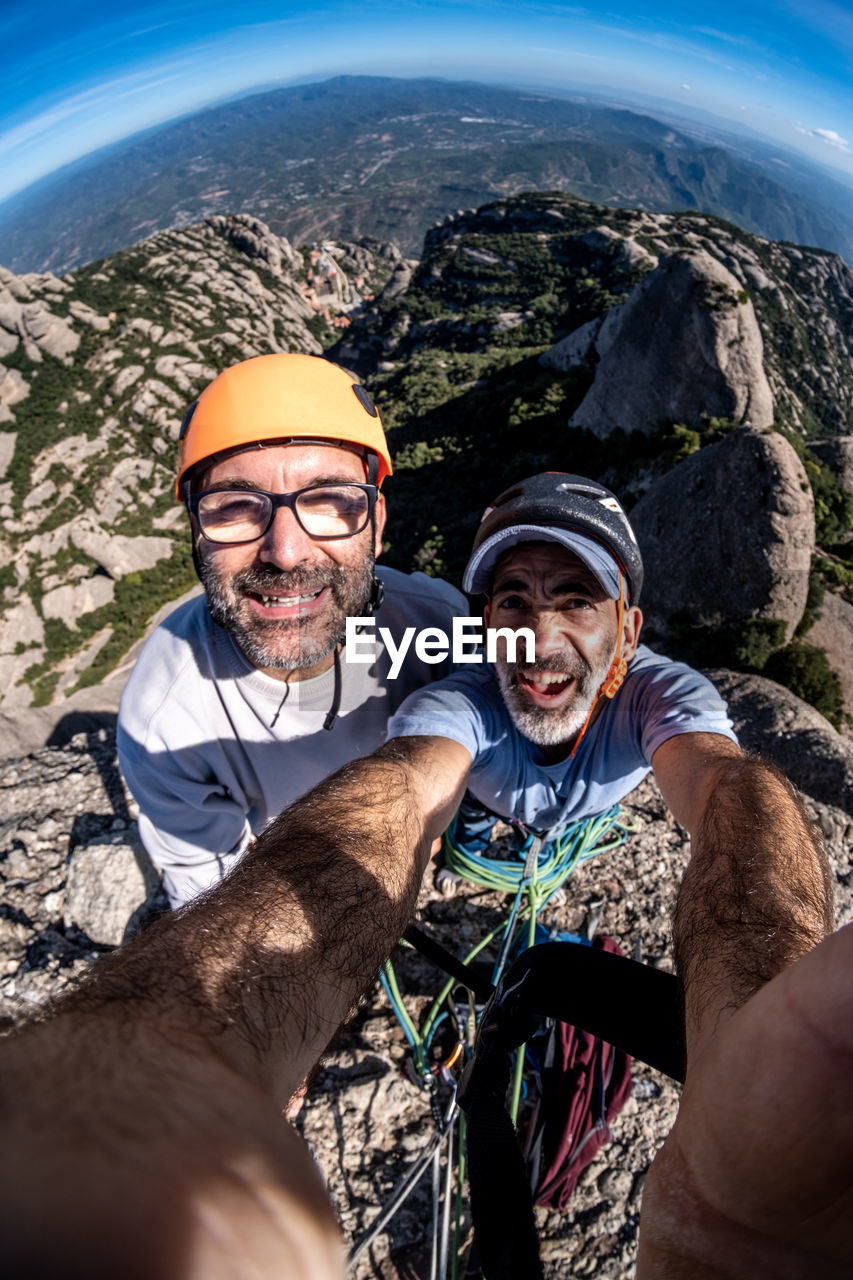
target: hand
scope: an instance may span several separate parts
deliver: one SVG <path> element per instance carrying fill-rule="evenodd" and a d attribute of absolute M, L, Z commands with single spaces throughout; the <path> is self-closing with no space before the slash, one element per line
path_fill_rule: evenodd
<path fill-rule="evenodd" d="M 637 1280 L 709 1280 L 714 1277 L 760 1280 L 833 1280 L 853 1274 L 853 996 L 853 925 L 827 938 L 759 990 L 747 1003 L 720 1025 L 699 1056 L 690 1062 L 677 1122 L 648 1174 L 642 1209 Z"/>

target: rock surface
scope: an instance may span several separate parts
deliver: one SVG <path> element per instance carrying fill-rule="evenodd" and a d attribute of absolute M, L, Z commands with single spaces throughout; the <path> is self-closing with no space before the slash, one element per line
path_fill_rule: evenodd
<path fill-rule="evenodd" d="M 15 350 L 20 343 L 30 360 L 41 362 L 45 353 L 68 364 L 81 341 L 69 320 L 53 310 L 51 304 L 68 291 L 69 286 L 55 276 L 30 274 L 18 277 L 0 266 L 0 355 L 5 355 Z"/>
<path fill-rule="evenodd" d="M 844 709 L 847 714 L 853 716 L 853 606 L 841 596 L 827 592 L 817 613 L 816 619 L 805 635 L 805 643 L 815 646 L 824 652 L 831 668 L 838 674 L 841 684 Z"/>
<path fill-rule="evenodd" d="M 150 568 L 160 560 L 170 556 L 174 547 L 170 538 L 145 535 L 131 537 L 120 535 L 113 535 L 85 518 L 72 524 L 70 532 L 70 544 L 94 561 L 114 580 L 131 573 Z"/>
<path fill-rule="evenodd" d="M 761 676 L 714 669 L 707 673 L 728 704 L 739 740 L 746 749 L 756 751 L 783 770 L 802 792 L 825 805 L 833 806 L 853 817 L 853 740 L 838 733 L 819 712 L 785 688 Z"/>
<path fill-rule="evenodd" d="M 601 319 L 595 319 L 584 324 L 548 349 L 539 359 L 541 366 L 563 372 L 592 361 L 591 357 L 595 354 L 593 345 L 603 323 Z"/>
<path fill-rule="evenodd" d="M 111 577 L 96 575 L 76 585 L 66 584 L 45 593 L 41 601 L 42 614 L 45 619 L 53 618 L 65 621 L 70 627 L 74 626 L 77 618 L 111 601 L 114 595 L 115 584 Z M 163 554 L 171 555 L 171 543 Z"/>
<path fill-rule="evenodd" d="M 0 433 L 0 480 L 2 480 L 14 456 L 16 433 L 12 431 L 4 431 Z"/>
<path fill-rule="evenodd" d="M 181 597 L 170 602 L 154 614 L 144 636 L 132 646 L 121 662 L 106 679 L 94 686 L 82 688 L 50 706 L 34 707 L 27 705 L 0 707 L 0 761 L 25 756 L 47 746 L 64 747 L 77 733 L 96 734 L 106 727 L 114 725 L 124 685 L 147 635 L 172 611 L 201 592 L 201 586 L 197 585 Z M 3 669 L 2 645 L 0 645 L 0 674 Z"/>
<path fill-rule="evenodd" d="M 594 383 L 569 423 L 604 438 L 617 428 L 648 433 L 663 423 L 683 423 L 697 428 L 707 416 L 761 428 L 773 424 L 773 398 L 763 365 L 763 341 L 751 300 L 731 271 L 702 248 L 687 252 L 662 256 L 659 264 L 632 292 L 628 300 L 608 313 L 596 337 L 597 364 Z"/>
<path fill-rule="evenodd" d="M 698 450 L 656 481 L 630 513 L 647 572 L 642 601 L 649 635 L 666 635 L 674 621 L 712 627 L 753 618 L 783 620 L 787 642 L 803 615 L 808 591 L 808 578 L 815 541 L 813 497 L 802 465 L 794 450 L 780 434 L 744 428 L 731 431 L 720 442 Z"/>
<path fill-rule="evenodd" d="M 811 442 L 809 447 L 820 460 L 826 463 L 837 476 L 842 486 L 848 493 L 853 494 L 853 435 L 847 435 L 825 440 Z"/>
<path fill-rule="evenodd" d="M 147 912 L 149 900 L 154 898 L 158 890 L 158 876 L 141 844 L 121 831 L 112 837 L 80 847 L 69 862 L 63 911 L 63 924 L 66 932 L 78 930 L 94 943 L 111 947 L 117 946 L 135 934 L 137 920 Z"/>

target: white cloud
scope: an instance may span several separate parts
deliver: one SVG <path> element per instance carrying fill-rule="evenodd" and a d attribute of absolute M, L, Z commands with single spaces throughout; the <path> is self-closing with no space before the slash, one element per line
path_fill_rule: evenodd
<path fill-rule="evenodd" d="M 835 130 L 817 128 L 813 129 L 806 127 L 800 121 L 794 120 L 790 122 L 794 130 L 801 135 L 815 138 L 847 154 L 853 154 L 853 147 L 849 141 L 843 137 Z"/>
<path fill-rule="evenodd" d="M 649 45 L 665 52 L 702 61 L 717 67 L 726 68 L 727 64 L 724 58 L 714 53 L 705 45 L 691 39 L 661 31 L 643 31 L 636 29 L 604 22 L 597 24 L 597 29 L 609 37 L 617 37 L 642 44 Z"/>
<path fill-rule="evenodd" d="M 851 152 L 852 148 L 849 142 L 834 130 L 820 129 L 816 129 L 811 131 L 813 135 L 821 139 L 830 145 L 840 150 L 847 152 Z"/>
<path fill-rule="evenodd" d="M 0 133 L 0 153 L 11 153 L 48 133 L 53 128 L 72 118 L 79 118 L 103 111 L 114 111 L 116 104 L 127 98 L 146 93 L 174 80 L 182 65 L 174 62 L 158 69 L 158 73 L 135 73 L 105 81 L 74 94 L 26 121 Z"/>
<path fill-rule="evenodd" d="M 680 86 L 683 90 L 690 91 L 691 91 L 691 85 L 685 83 Z"/>

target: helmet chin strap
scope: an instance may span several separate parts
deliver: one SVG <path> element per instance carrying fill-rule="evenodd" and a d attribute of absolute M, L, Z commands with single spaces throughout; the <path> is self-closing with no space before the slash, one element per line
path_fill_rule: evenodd
<path fill-rule="evenodd" d="M 595 711 L 602 697 L 609 700 L 613 698 L 619 690 L 627 673 L 627 661 L 623 655 L 623 631 L 626 601 L 626 586 L 624 576 L 620 567 L 619 572 L 619 597 L 617 611 L 617 631 L 618 635 L 616 651 L 603 681 L 591 705 L 585 721 L 578 735 L 569 757 L 573 759 Z"/>

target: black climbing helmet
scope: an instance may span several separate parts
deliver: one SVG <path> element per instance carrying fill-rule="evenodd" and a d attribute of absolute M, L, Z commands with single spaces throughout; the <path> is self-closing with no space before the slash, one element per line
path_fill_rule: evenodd
<path fill-rule="evenodd" d="M 634 605 L 639 601 L 643 580 L 643 564 L 635 535 L 619 501 L 612 492 L 597 482 L 580 476 L 558 472 L 546 472 L 525 479 L 502 492 L 483 515 L 463 577 L 463 589 L 470 594 L 488 593 L 493 570 L 499 557 L 513 546 L 526 541 L 551 541 L 561 544 L 578 555 L 613 599 L 619 598 L 618 566 L 626 579 L 629 603 Z"/>

